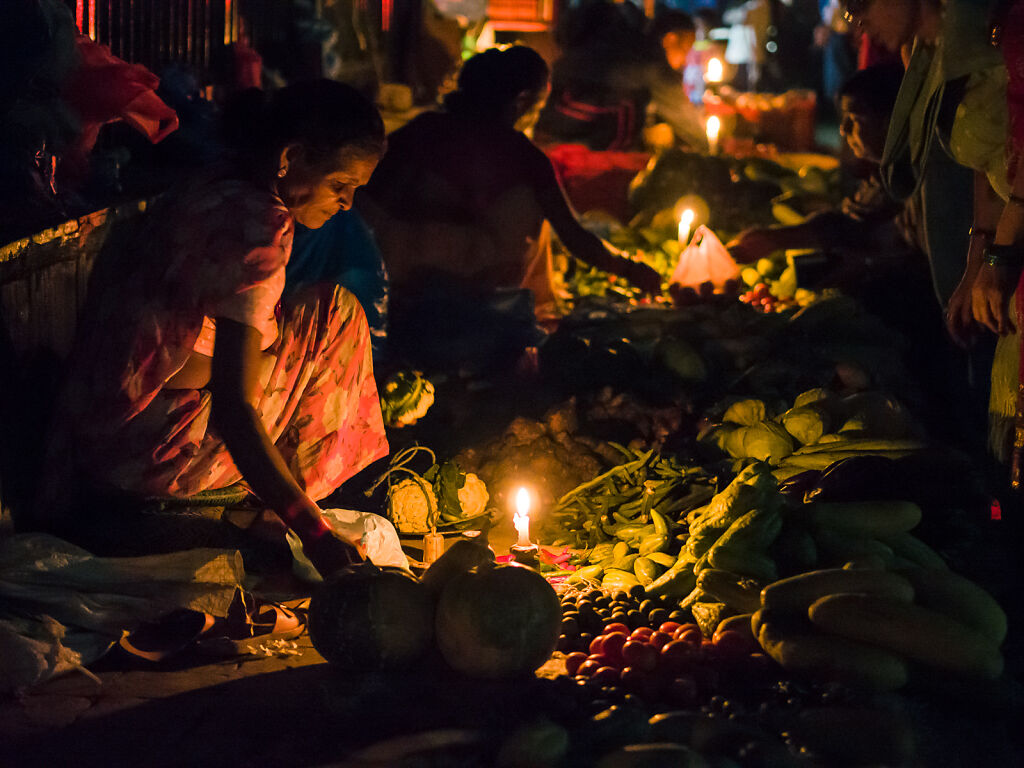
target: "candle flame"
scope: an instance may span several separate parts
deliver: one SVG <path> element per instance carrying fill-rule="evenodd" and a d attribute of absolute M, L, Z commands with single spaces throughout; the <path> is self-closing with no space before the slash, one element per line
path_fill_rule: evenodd
<path fill-rule="evenodd" d="M 686 209 L 681 213 L 678 229 L 678 239 L 681 245 L 686 245 L 689 239 L 690 232 L 692 228 L 695 217 L 695 212 L 691 209 Z"/>
<path fill-rule="evenodd" d="M 721 126 L 721 122 L 718 116 L 712 115 L 707 119 L 706 126 L 706 130 L 709 148 L 712 154 L 716 153 Z"/>
<path fill-rule="evenodd" d="M 713 115 L 708 118 L 706 125 L 706 129 L 709 140 L 714 140 L 718 138 L 721 126 L 720 117 Z"/>
<path fill-rule="evenodd" d="M 722 82 L 724 74 L 722 61 L 719 58 L 715 57 L 708 61 L 706 76 L 706 81 L 710 83 L 718 83 Z"/>

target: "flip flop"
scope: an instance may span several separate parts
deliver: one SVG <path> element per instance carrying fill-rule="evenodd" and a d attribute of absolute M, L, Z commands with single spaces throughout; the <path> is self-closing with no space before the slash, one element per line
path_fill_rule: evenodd
<path fill-rule="evenodd" d="M 132 632 L 123 636 L 119 642 L 120 647 L 134 656 L 155 662 L 165 659 L 193 645 L 205 633 L 209 631 L 215 626 L 217 618 L 210 614 L 189 609 L 180 609 L 169 614 L 158 621 L 144 624 Z"/>
<path fill-rule="evenodd" d="M 294 607 L 258 600 L 251 594 L 239 589 L 225 617 L 216 617 L 211 614 L 189 609 L 180 609 L 172 612 L 157 621 L 144 624 L 119 640 L 119 646 L 132 655 L 154 662 L 160 661 L 189 648 L 194 648 L 204 654 L 225 657 L 253 654 L 261 645 L 279 640 L 291 640 L 301 635 L 306 627 L 305 612 L 298 608 L 307 601 L 294 601 Z"/>
<path fill-rule="evenodd" d="M 251 617 L 247 629 L 247 634 L 243 636 L 219 634 L 214 628 L 196 642 L 196 649 L 205 654 L 224 657 L 253 654 L 263 645 L 280 640 L 291 640 L 298 637 L 305 631 L 306 623 L 304 616 L 281 604 L 267 602 L 260 604 Z"/>

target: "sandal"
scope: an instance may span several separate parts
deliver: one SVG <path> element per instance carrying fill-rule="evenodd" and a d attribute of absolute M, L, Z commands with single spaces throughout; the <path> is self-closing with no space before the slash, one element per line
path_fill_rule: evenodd
<path fill-rule="evenodd" d="M 251 654 L 266 643 L 294 639 L 302 634 L 306 626 L 306 613 L 299 608 L 308 601 L 295 601 L 293 606 L 257 600 L 251 593 L 238 589 L 225 617 L 216 617 L 211 614 L 189 609 L 176 610 L 157 621 L 144 624 L 121 638 L 118 645 L 130 654 L 151 661 L 160 661 L 191 647 L 205 654 L 223 657 Z"/>

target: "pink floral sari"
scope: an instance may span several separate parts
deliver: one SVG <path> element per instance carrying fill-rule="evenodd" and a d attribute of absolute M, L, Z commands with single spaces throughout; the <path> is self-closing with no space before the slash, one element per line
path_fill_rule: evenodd
<path fill-rule="evenodd" d="M 106 263 L 98 263 L 53 429 L 44 497 L 56 510 L 65 509 L 78 489 L 92 488 L 142 496 L 188 496 L 233 485 L 242 479 L 224 444 L 210 424 L 211 394 L 207 389 L 170 389 L 163 386 L 186 364 L 207 317 L 226 317 L 258 328 L 271 343 L 265 351 L 261 395 L 255 405 L 263 423 L 299 483 L 315 501 L 325 497 L 353 475 L 388 452 L 372 368 L 370 336 L 363 311 L 352 294 L 336 286 L 313 286 L 280 303 L 284 268 L 290 254 L 293 220 L 276 196 L 240 181 L 222 181 L 199 186 L 182 196 L 163 201 L 145 216 L 144 232 Z"/>

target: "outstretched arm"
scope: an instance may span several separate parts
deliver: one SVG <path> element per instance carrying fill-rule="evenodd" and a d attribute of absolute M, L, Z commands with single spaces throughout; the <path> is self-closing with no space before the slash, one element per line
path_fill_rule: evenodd
<path fill-rule="evenodd" d="M 587 230 L 580 224 L 559 183 L 550 162 L 543 158 L 545 167 L 538 167 L 535 191 L 543 213 L 563 244 L 574 257 L 602 270 L 621 276 L 648 294 L 656 295 L 661 293 L 661 278 L 657 271 L 643 263 L 613 254 L 597 236 Z"/>
<path fill-rule="evenodd" d="M 292 475 L 279 451 L 270 439 L 253 404 L 259 399 L 259 378 L 262 356 L 259 330 L 227 318 L 218 317 L 210 384 L 212 398 L 211 419 L 243 477 L 258 497 L 277 513 L 302 541 L 305 552 L 319 572 L 326 577 L 333 571 L 362 559 L 357 547 L 338 536 L 324 521 L 320 509 L 305 493 Z"/>

